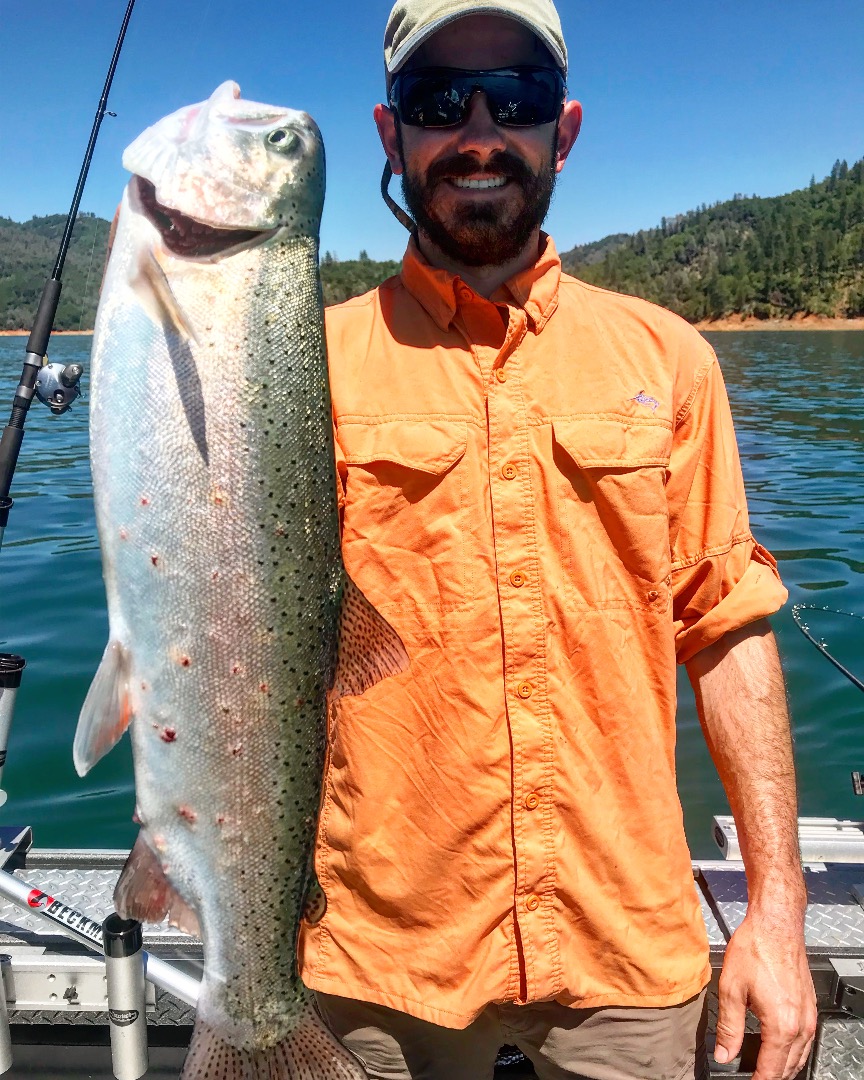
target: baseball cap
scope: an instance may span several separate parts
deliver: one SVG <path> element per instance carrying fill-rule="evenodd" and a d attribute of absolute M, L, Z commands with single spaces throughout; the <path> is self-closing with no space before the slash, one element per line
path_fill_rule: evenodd
<path fill-rule="evenodd" d="M 413 53 L 429 38 L 448 23 L 470 14 L 485 14 L 511 18 L 523 24 L 537 36 L 548 49 L 565 78 L 567 74 L 567 53 L 559 16 L 552 0 L 397 0 L 390 14 L 385 31 L 384 52 L 388 88 L 392 78 L 405 64 Z"/>

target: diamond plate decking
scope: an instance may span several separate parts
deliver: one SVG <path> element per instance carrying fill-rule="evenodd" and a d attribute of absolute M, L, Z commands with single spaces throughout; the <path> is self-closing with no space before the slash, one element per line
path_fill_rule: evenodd
<path fill-rule="evenodd" d="M 805 923 L 807 948 L 846 956 L 864 951 L 864 910 L 852 894 L 852 885 L 864 882 L 864 866 L 834 864 L 824 867 L 815 865 L 804 868 L 809 900 Z M 746 880 L 740 867 L 727 869 L 712 868 L 702 871 L 720 918 L 721 927 L 730 936 L 743 920 L 747 904 Z"/>

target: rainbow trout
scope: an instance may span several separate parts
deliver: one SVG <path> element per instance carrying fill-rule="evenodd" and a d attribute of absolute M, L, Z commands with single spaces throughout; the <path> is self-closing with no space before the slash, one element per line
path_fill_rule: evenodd
<path fill-rule="evenodd" d="M 324 184 L 324 152 L 315 122 L 302 113 L 245 101 L 229 81 L 203 103 L 180 110 L 149 128 L 127 149 L 123 161 L 133 178 L 125 191 L 98 312 L 92 358 L 91 459 L 111 636 L 80 717 L 73 753 L 82 776 L 131 725 L 140 834 L 114 892 L 118 911 L 131 918 L 170 921 L 204 937 L 205 967 L 195 1029 L 183 1073 L 184 1080 L 357 1080 L 366 1074 L 317 1019 L 297 972 L 295 947 L 299 922 L 315 885 L 311 867 L 328 717 L 333 695 L 359 694 L 408 667 L 401 640 L 346 577 L 340 558 L 331 421 L 317 253 Z"/>

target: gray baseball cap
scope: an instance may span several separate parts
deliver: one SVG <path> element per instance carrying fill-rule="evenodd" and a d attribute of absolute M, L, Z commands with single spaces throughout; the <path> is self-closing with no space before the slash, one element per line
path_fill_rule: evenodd
<path fill-rule="evenodd" d="M 552 0 L 397 0 L 390 14 L 385 31 L 384 53 L 388 87 L 392 78 L 405 64 L 413 53 L 429 38 L 448 23 L 471 14 L 487 14 L 510 18 L 522 23 L 537 36 L 548 49 L 565 78 L 567 74 L 567 53 L 559 16 Z"/>

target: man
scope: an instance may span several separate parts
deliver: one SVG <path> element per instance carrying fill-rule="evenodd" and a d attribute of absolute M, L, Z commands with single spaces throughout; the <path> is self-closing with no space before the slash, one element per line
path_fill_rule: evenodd
<path fill-rule="evenodd" d="M 789 1080 L 806 1060 L 815 1025 L 815 1003 L 803 943 L 805 895 L 797 848 L 794 777 L 782 677 L 767 617 L 786 599 L 772 558 L 751 537 L 736 446 L 721 376 L 709 344 L 677 317 L 643 301 L 598 290 L 563 275 L 554 245 L 540 230 L 554 183 L 580 131 L 581 106 L 565 99 L 566 51 L 557 14 L 548 0 L 398 0 L 384 36 L 389 102 L 374 109 L 382 144 L 417 224 L 398 278 L 327 313 L 346 570 L 402 637 L 411 670 L 340 704 L 333 721 L 316 860 L 327 913 L 301 933 L 302 973 L 328 1022 L 376 1080 L 476 1080 L 491 1077 L 497 1047 L 514 1042 L 532 1059 L 540 1079 L 680 1080 L 705 1076 L 704 993 L 711 972 L 674 777 L 675 660 L 687 664 L 710 748 L 738 823 L 749 883 L 749 913 L 728 947 L 721 983 L 716 1058 L 729 1061 L 741 1046 L 746 1005 L 761 1018 L 763 1039 L 755 1080 Z"/>

